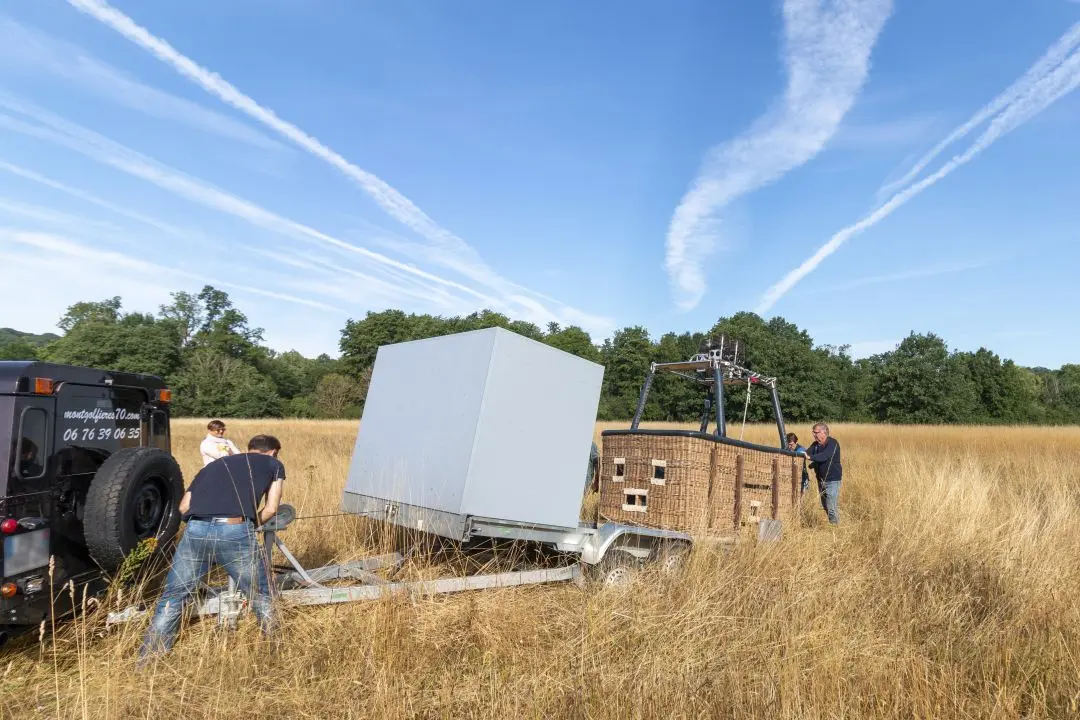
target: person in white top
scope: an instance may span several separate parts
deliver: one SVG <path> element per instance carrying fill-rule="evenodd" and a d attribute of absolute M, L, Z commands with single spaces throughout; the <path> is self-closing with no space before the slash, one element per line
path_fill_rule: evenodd
<path fill-rule="evenodd" d="M 219 420 L 213 420 L 207 425 L 208 433 L 200 445 L 200 450 L 205 466 L 218 459 L 227 455 L 239 454 L 241 452 L 232 441 L 224 437 L 226 429 L 225 424 Z"/>

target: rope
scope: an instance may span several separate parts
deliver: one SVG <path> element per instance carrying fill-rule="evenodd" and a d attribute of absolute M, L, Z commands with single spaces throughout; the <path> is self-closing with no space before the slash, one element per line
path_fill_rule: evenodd
<path fill-rule="evenodd" d="M 750 380 L 748 377 L 748 382 L 745 406 L 744 407 L 744 413 L 742 421 L 742 427 L 740 433 L 740 441 L 742 441 L 745 430 L 752 385 Z"/>

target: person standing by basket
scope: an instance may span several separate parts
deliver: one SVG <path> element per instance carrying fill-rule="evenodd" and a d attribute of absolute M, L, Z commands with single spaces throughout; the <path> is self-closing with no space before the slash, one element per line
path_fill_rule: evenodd
<path fill-rule="evenodd" d="M 162 595 L 157 604 L 139 652 L 140 666 L 152 655 L 170 650 L 178 632 L 184 607 L 197 588 L 199 582 L 215 564 L 223 567 L 249 602 L 266 636 L 277 627 L 266 557 L 258 543 L 256 525 L 269 521 L 278 512 L 285 475 L 284 466 L 277 457 L 282 446 L 276 437 L 258 434 L 249 441 L 246 453 L 231 455 L 215 460 L 197 473 L 178 507 L 188 524 L 175 552 Z"/>
<path fill-rule="evenodd" d="M 786 436 L 787 444 L 787 449 L 804 458 L 803 463 L 800 495 L 805 494 L 809 485 L 809 474 L 806 462 L 807 450 L 799 444 L 797 434 L 789 432 Z"/>
<path fill-rule="evenodd" d="M 841 454 L 840 445 L 830 434 L 829 426 L 822 422 L 814 425 L 812 431 L 815 440 L 806 452 L 816 476 L 822 505 L 831 524 L 835 525 L 839 524 L 838 500 L 842 476 Z"/>

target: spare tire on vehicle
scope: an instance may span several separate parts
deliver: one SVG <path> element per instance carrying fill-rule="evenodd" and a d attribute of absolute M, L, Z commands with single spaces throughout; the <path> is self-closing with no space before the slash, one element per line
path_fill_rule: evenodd
<path fill-rule="evenodd" d="M 84 534 L 91 557 L 109 573 L 119 568 L 128 554 L 147 538 L 156 537 L 159 548 L 173 538 L 180 525 L 179 505 L 184 493 L 182 470 L 170 453 L 156 448 L 139 447 L 122 449 L 111 455 L 99 468 L 92 481 L 87 495 L 83 521 Z"/>

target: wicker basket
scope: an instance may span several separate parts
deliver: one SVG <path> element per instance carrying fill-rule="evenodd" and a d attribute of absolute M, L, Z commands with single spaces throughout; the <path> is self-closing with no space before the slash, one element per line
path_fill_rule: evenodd
<path fill-rule="evenodd" d="M 776 449 L 736 442 L 701 433 L 670 431 L 619 431 L 604 432 L 601 458 L 599 516 L 605 520 L 654 528 L 681 531 L 700 537 L 732 538 L 745 533 L 757 534 L 757 524 L 764 518 L 780 520 L 785 526 L 797 518 L 802 459 Z"/>

